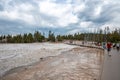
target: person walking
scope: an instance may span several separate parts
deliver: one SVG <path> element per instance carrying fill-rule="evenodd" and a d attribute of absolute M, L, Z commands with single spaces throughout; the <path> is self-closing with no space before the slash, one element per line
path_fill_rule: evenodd
<path fill-rule="evenodd" d="M 120 44 L 118 43 L 117 42 L 116 47 L 116 48 L 118 52 L 120 48 Z"/>
<path fill-rule="evenodd" d="M 102 44 L 103 49 L 105 50 L 106 48 L 106 43 L 104 41 Z"/>
<path fill-rule="evenodd" d="M 110 53 L 112 45 L 110 41 L 109 43 L 108 41 L 107 46 L 108 55 L 111 56 Z"/>
<path fill-rule="evenodd" d="M 113 44 L 113 49 L 117 48 L 116 47 L 116 43 Z"/>

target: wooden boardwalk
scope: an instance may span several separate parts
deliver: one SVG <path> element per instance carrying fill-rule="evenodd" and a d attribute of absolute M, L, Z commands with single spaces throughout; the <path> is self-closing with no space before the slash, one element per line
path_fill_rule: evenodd
<path fill-rule="evenodd" d="M 111 55 L 110 57 L 107 53 L 107 51 L 105 51 L 105 57 L 103 67 L 103 69 L 102 73 L 101 80 L 120 80 L 120 51 L 115 50 L 117 49 L 112 49 L 110 53 Z"/>

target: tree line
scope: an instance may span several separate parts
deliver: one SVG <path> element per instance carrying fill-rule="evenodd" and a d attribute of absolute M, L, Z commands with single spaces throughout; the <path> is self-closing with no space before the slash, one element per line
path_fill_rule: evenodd
<path fill-rule="evenodd" d="M 5 36 L 4 34 L 4 36 L 0 36 L 0 40 L 2 43 L 6 43 L 4 42 L 9 43 L 28 43 L 37 42 L 41 42 L 45 39 L 44 34 L 43 36 L 40 32 L 36 31 L 35 32 L 34 34 L 30 33 L 26 34 L 28 33 L 22 34 L 24 35 L 19 34 L 14 36 L 10 35 Z"/>
<path fill-rule="evenodd" d="M 24 35 L 19 34 L 14 36 L 10 35 L 1 35 L 0 38 L 0 42 L 3 43 L 28 43 L 39 42 L 43 42 L 48 41 L 53 42 L 60 41 L 58 42 L 65 40 L 78 40 L 91 41 L 98 42 L 102 43 L 100 42 L 104 42 L 108 41 L 113 42 L 115 43 L 120 41 L 120 29 L 116 29 L 112 31 L 111 32 L 107 26 L 104 30 L 100 30 L 102 29 L 96 31 L 96 32 L 83 33 L 79 33 L 64 35 L 58 35 L 54 36 L 56 35 L 51 31 L 49 31 L 47 39 L 44 34 L 41 34 L 41 32 L 37 31 L 34 32 L 34 34 L 30 33 L 26 34 L 28 33 L 22 34 Z"/>

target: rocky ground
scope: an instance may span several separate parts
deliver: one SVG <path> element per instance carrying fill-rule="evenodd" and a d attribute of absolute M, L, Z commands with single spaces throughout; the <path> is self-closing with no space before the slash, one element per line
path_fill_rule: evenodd
<path fill-rule="evenodd" d="M 1 68 L 0 70 L 4 72 L 6 69 L 10 69 L 1 77 L 1 80 L 98 80 L 100 77 L 100 72 L 103 60 L 103 51 L 102 51 L 98 49 L 75 46 L 71 46 L 66 44 L 59 43 L 55 44 L 49 43 L 44 43 L 40 48 L 40 44 L 34 44 L 36 45 L 37 45 L 36 48 L 33 48 L 34 45 L 32 44 L 28 44 L 31 45 L 33 46 L 31 47 L 27 48 L 22 45 L 21 45 L 24 50 L 27 49 L 29 51 L 27 52 L 23 54 L 21 50 L 16 53 L 17 54 L 21 52 L 21 61 L 16 55 L 7 57 L 2 57 L 0 58 L 1 60 L 0 65 L 4 66 L 6 66 Z M 16 60 L 14 63 L 14 65 L 18 63 L 17 67 L 15 66 L 13 66 L 9 68 L 9 65 L 13 65 L 11 62 L 15 57 Z M 5 50 L 6 49 L 3 49 L 0 51 L 4 50 Z M 20 49 L 18 46 L 18 50 Z M 30 52 L 32 51 L 33 49 L 33 52 Z M 3 51 L 3 52 L 4 54 L 5 52 Z M 11 48 L 10 51 L 12 50 Z M 30 49 L 31 51 L 29 52 Z M 8 48 L 7 50 L 9 50 Z M 2 55 L 2 51 L 1 53 Z M 8 58 L 8 62 L 7 60 Z M 34 60 L 35 59 L 37 60 Z M 7 61 L 4 61 L 5 60 Z M 17 59 L 16 58 L 17 57 Z"/>

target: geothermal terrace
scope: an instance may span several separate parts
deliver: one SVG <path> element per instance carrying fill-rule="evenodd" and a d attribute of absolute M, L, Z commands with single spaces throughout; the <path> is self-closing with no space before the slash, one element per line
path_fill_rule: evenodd
<path fill-rule="evenodd" d="M 69 45 L 62 43 L 32 43 L 28 44 L 0 44 L 0 80 L 99 80 L 100 76 L 101 76 L 101 72 L 103 60 L 103 51 L 99 49 L 83 47 L 73 45 Z"/>

